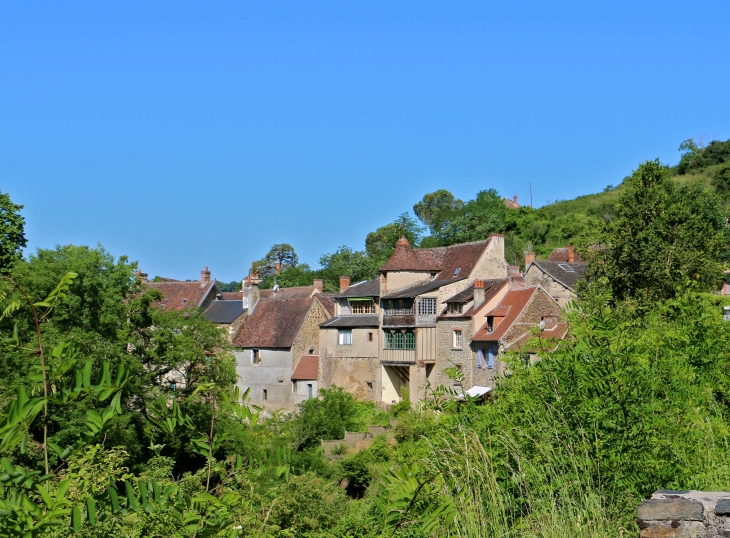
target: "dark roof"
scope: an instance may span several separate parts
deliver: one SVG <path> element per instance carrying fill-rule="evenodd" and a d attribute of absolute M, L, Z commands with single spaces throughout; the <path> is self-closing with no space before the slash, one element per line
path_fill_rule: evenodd
<path fill-rule="evenodd" d="M 233 345 L 237 347 L 254 348 L 290 348 L 307 316 L 314 301 L 314 298 L 296 298 L 287 300 L 267 299 L 261 299 L 240 330 L 233 340 Z"/>
<path fill-rule="evenodd" d="M 467 277 L 472 271 L 491 239 L 442 247 L 414 250 L 403 236 L 398 242 L 388 261 L 379 270 L 384 271 L 400 271 L 404 270 L 423 271 L 439 271 L 435 278 L 439 280 L 453 278 L 458 268 L 458 276 Z"/>
<path fill-rule="evenodd" d="M 214 323 L 223 324 L 230 324 L 247 311 L 247 309 L 242 307 L 242 300 L 221 300 L 213 301 L 206 309 L 203 314 L 206 319 Z"/>
<path fill-rule="evenodd" d="M 555 248 L 548 257 L 546 261 L 554 262 L 565 263 L 569 262 L 570 250 L 574 247 L 561 247 L 559 248 Z M 579 255 L 574 252 L 572 257 L 574 258 L 572 263 L 582 263 L 584 262 Z"/>
<path fill-rule="evenodd" d="M 531 288 L 517 289 L 510 290 L 495 309 L 487 315 L 492 315 L 500 317 L 504 317 L 501 322 L 492 332 L 488 332 L 486 324 L 478 330 L 472 339 L 474 341 L 499 341 L 507 332 L 517 319 L 537 289 L 537 287 L 529 287 Z"/>
<path fill-rule="evenodd" d="M 237 291 L 239 292 L 221 292 L 222 300 L 235 300 L 242 301 L 243 295 L 242 291 Z"/>
<path fill-rule="evenodd" d="M 148 281 L 146 285 L 148 289 L 156 289 L 160 291 L 164 297 L 162 301 L 153 305 L 168 311 L 175 310 L 182 310 L 192 305 L 196 307 L 200 306 L 211 292 L 217 289 L 215 281 L 205 282 L 196 281 L 192 282 L 171 281 L 157 282 Z"/>
<path fill-rule="evenodd" d="M 303 355 L 298 362 L 291 376 L 291 380 L 317 380 L 319 372 L 319 357 L 311 355 Z"/>
<path fill-rule="evenodd" d="M 283 299 L 304 298 L 308 298 L 312 296 L 316 288 L 313 286 L 305 286 L 286 288 L 280 288 L 275 294 L 273 289 L 268 289 L 260 290 L 260 299 Z"/>
<path fill-rule="evenodd" d="M 484 280 L 485 297 L 487 300 L 506 283 L 508 282 L 508 279 L 490 279 L 488 280 Z M 471 301 L 473 299 L 474 283 L 461 292 L 445 300 L 446 303 L 463 303 Z M 492 293 L 488 294 L 491 289 Z"/>
<path fill-rule="evenodd" d="M 446 280 L 430 280 L 426 282 L 417 284 L 408 288 L 402 289 L 381 297 L 384 299 L 401 298 L 413 298 L 417 296 L 437 289 L 443 286 L 466 279 L 466 275 L 462 278 L 454 278 Z"/>
<path fill-rule="evenodd" d="M 363 297 L 378 297 L 380 294 L 380 278 L 376 278 L 371 280 L 359 282 L 352 285 L 345 290 L 334 294 L 334 298 Z"/>
<path fill-rule="evenodd" d="M 329 316 L 333 316 L 335 312 L 335 303 L 332 294 L 326 293 L 318 293 L 313 296 L 321 305 L 327 312 Z"/>
<path fill-rule="evenodd" d="M 350 315 L 348 316 L 342 316 L 333 318 L 323 322 L 319 326 L 323 328 L 337 328 L 360 327 L 379 327 L 379 315 Z"/>
<path fill-rule="evenodd" d="M 575 289 L 577 282 L 587 269 L 587 263 L 562 263 L 547 261 L 534 261 L 533 263 L 540 269 L 551 277 L 556 281 L 562 284 L 571 290 Z M 566 266 L 573 270 L 571 272 L 560 266 Z"/>

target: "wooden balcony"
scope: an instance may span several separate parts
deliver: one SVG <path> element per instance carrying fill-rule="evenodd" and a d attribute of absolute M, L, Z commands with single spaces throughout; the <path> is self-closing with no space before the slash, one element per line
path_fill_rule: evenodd
<path fill-rule="evenodd" d="M 415 349 L 383 349 L 381 351 L 380 360 L 381 364 L 401 364 L 406 365 L 415 363 L 416 354 Z"/>

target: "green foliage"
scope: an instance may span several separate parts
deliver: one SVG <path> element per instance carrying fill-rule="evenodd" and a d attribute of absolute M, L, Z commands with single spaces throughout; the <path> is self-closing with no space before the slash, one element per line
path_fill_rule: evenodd
<path fill-rule="evenodd" d="M 293 247 L 290 244 L 284 243 L 282 244 L 277 244 L 273 245 L 266 255 L 264 259 L 269 263 L 277 266 L 281 269 L 288 267 L 293 267 L 297 265 L 298 261 L 298 257 Z"/>
<path fill-rule="evenodd" d="M 413 210 L 420 221 L 428 227 L 436 243 L 443 240 L 445 229 L 449 226 L 450 222 L 464 206 L 464 201 L 454 198 L 453 194 L 447 190 L 443 189 L 425 195 L 421 201 L 414 205 Z M 430 246 L 437 246 L 437 244 L 429 245 Z"/>
<path fill-rule="evenodd" d="M 712 141 L 706 146 L 700 147 L 691 139 L 683 142 L 678 149 L 683 153 L 677 168 L 679 174 L 685 174 L 689 172 L 696 172 L 711 166 L 730 162 L 730 140 L 722 142 L 716 140 Z"/>
<path fill-rule="evenodd" d="M 0 274 L 8 274 L 16 262 L 22 258 L 22 250 L 27 244 L 24 232 L 25 221 L 20 212 L 24 206 L 12 203 L 8 194 L 0 192 Z"/>
<path fill-rule="evenodd" d="M 407 212 L 402 214 L 393 222 L 379 228 L 375 231 L 368 234 L 365 241 L 366 251 L 371 258 L 378 261 L 378 267 L 389 257 L 400 237 L 405 237 L 414 248 L 419 245 L 424 229 Z"/>
<path fill-rule="evenodd" d="M 378 275 L 378 270 L 379 266 L 378 261 L 370 257 L 366 251 L 355 251 L 346 246 L 342 246 L 335 252 L 331 254 L 326 254 L 321 257 L 319 261 L 322 268 L 318 273 L 324 282 L 324 287 L 325 291 L 339 291 L 339 276 L 349 276 L 352 283 L 373 279 Z"/>
<path fill-rule="evenodd" d="M 333 385 L 330 389 L 323 389 L 319 391 L 320 398 L 306 400 L 300 406 L 300 412 L 295 420 L 296 440 L 296 447 L 308 447 L 317 444 L 324 439 L 331 440 L 343 438 L 346 430 L 352 431 L 356 425 L 357 405 L 353 396 L 339 387 Z"/>

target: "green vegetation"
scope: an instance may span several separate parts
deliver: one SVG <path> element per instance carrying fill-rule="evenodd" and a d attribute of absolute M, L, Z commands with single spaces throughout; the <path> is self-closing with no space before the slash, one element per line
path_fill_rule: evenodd
<path fill-rule="evenodd" d="M 508 210 L 495 191 L 485 191 L 463 205 L 443 192 L 426 199 L 416 212 L 426 225 L 439 230 L 421 241 L 447 242 L 500 227 L 512 235 L 513 253 L 532 238 L 544 247 L 558 237 L 576 237 L 590 263 L 589 280 L 567 314 L 571 336 L 530 366 L 518 356 L 506 356 L 509 374 L 498 379 L 490 402 L 457 399 L 448 388 L 437 388 L 429 401 L 400 404 L 381 412 L 334 386 L 301 406 L 298 413 L 263 417 L 235 387 L 235 365 L 224 335 L 196 311 L 162 312 L 150 306 L 160 296 L 135 279 L 136 265 L 98 248 L 64 246 L 16 259 L 0 286 L 0 536 L 253 536 L 269 538 L 474 537 L 490 536 L 562 538 L 636 535 L 635 509 L 655 489 L 730 490 L 730 323 L 723 321 L 722 309 L 730 300 L 711 294 L 724 267 L 726 223 L 721 195 L 703 189 L 698 173 L 707 173 L 707 187 L 723 163 L 692 167 L 693 181 L 653 161 L 642 164 L 618 189 L 541 209 Z M 373 235 L 371 251 L 355 252 L 344 247 L 326 258 L 330 279 L 349 266 L 365 273 L 398 233 L 420 233 L 414 220 L 402 218 Z M 324 457 L 319 442 L 374 425 L 387 425 L 397 418 L 391 437 L 377 437 L 368 449 L 352 454 L 340 448 L 332 459 Z M 561 204 L 583 225 L 542 228 L 541 219 Z"/>

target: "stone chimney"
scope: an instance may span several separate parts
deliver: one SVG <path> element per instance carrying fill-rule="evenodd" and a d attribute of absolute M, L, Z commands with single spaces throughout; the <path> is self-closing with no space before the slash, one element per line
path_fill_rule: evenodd
<path fill-rule="evenodd" d="M 473 306 L 475 309 L 482 305 L 485 301 L 485 297 L 484 280 L 476 280 L 474 283 Z"/>
<path fill-rule="evenodd" d="M 259 283 L 256 281 L 244 280 L 242 289 L 243 299 L 243 308 L 248 308 L 248 313 L 250 316 L 257 304 L 260 298 L 260 294 Z"/>
<path fill-rule="evenodd" d="M 314 287 L 320 292 L 324 291 L 323 290 L 323 280 L 321 279 L 314 279 L 313 282 Z"/>
<path fill-rule="evenodd" d="M 536 256 L 534 252 L 527 252 L 525 255 L 525 270 L 527 270 L 532 262 L 534 262 L 536 258 Z"/>
<path fill-rule="evenodd" d="M 511 289 L 521 289 L 525 288 L 525 279 L 523 275 L 519 274 L 518 275 L 512 276 L 510 280 L 511 280 Z"/>
<path fill-rule="evenodd" d="M 211 273 L 206 265 L 205 270 L 201 271 L 201 284 L 203 284 L 207 283 L 211 281 Z"/>
<path fill-rule="evenodd" d="M 342 292 L 346 290 L 350 287 L 350 277 L 348 276 L 340 276 L 339 281 L 340 292 Z"/>
<path fill-rule="evenodd" d="M 568 263 L 574 263 L 575 259 L 574 246 L 572 245 L 571 244 L 568 248 Z"/>
<path fill-rule="evenodd" d="M 141 272 L 141 268 L 140 270 L 139 268 L 136 274 L 137 278 L 142 282 L 148 282 L 148 274 L 146 273 Z"/>

